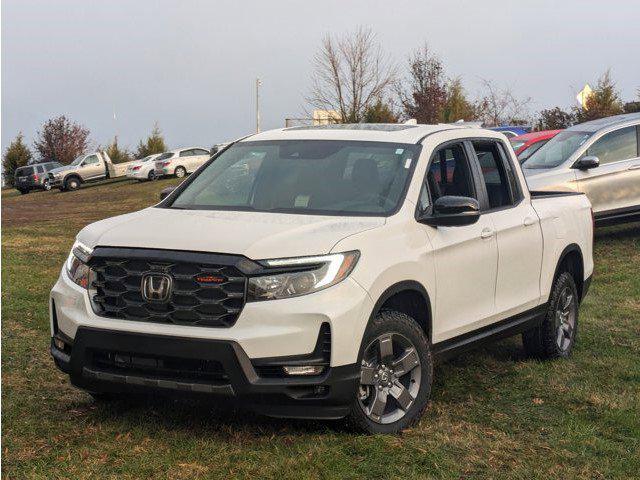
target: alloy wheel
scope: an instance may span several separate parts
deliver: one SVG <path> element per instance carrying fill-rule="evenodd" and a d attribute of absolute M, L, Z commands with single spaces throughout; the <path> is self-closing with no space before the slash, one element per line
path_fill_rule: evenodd
<path fill-rule="evenodd" d="M 404 417 L 414 402 L 420 389 L 421 377 L 421 365 L 419 356 L 415 347 L 409 339 L 398 333 L 384 333 L 372 341 L 365 349 L 361 366 L 361 373 L 358 399 L 360 406 L 367 417 L 374 422 L 382 424 L 389 424 L 397 421 Z"/>
<path fill-rule="evenodd" d="M 559 297 L 556 308 L 556 343 L 559 349 L 564 352 L 569 348 L 572 342 L 576 321 L 576 312 L 575 297 L 570 288 L 566 286 L 562 291 Z"/>

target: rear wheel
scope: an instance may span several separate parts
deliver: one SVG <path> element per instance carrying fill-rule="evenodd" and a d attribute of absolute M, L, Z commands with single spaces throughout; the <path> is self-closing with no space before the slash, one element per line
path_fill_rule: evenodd
<path fill-rule="evenodd" d="M 570 356 L 576 340 L 578 325 L 578 293 L 573 276 L 567 272 L 563 272 L 556 279 L 553 284 L 545 318 L 540 326 L 523 333 L 523 345 L 528 355 L 541 359 L 565 358 Z"/>
<path fill-rule="evenodd" d="M 183 178 L 186 174 L 187 173 L 185 168 L 181 166 L 180 166 L 175 169 L 174 173 L 177 178 Z"/>
<path fill-rule="evenodd" d="M 74 177 L 67 179 L 65 182 L 65 190 L 74 191 L 72 190 L 77 190 L 80 186 L 80 181 L 75 177 Z"/>
<path fill-rule="evenodd" d="M 378 314 L 367 330 L 360 350 L 361 368 L 360 384 L 350 414 L 350 421 L 358 428 L 370 433 L 395 433 L 414 424 L 421 416 L 429 401 L 433 372 L 432 359 L 429 342 L 419 325 L 408 315 L 395 311 L 383 311 Z"/>
<path fill-rule="evenodd" d="M 49 180 L 44 180 L 43 184 L 43 188 L 46 192 L 47 191 L 51 190 L 51 186 Z"/>
<path fill-rule="evenodd" d="M 156 179 L 155 173 L 156 172 L 152 169 L 149 173 L 147 177 L 148 180 L 151 181 L 152 181 Z"/>
<path fill-rule="evenodd" d="M 21 195 L 23 195 L 28 194 L 30 190 L 28 189 L 18 189 Z"/>

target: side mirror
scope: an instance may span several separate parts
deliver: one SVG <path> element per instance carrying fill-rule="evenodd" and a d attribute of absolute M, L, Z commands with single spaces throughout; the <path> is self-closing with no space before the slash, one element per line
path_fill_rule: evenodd
<path fill-rule="evenodd" d="M 444 196 L 437 199 L 433 206 L 433 213 L 426 213 L 419 216 L 418 221 L 431 226 L 458 226 L 469 225 L 477 222 L 480 216 L 480 208 L 477 200 L 469 197 L 455 196 Z"/>
<path fill-rule="evenodd" d="M 163 189 L 160 193 L 160 198 L 161 202 L 163 200 L 173 192 L 176 188 L 175 186 L 171 186 Z"/>
<path fill-rule="evenodd" d="M 600 163 L 598 156 L 584 156 L 575 163 L 573 167 L 574 168 L 582 170 L 586 170 L 598 167 Z"/>

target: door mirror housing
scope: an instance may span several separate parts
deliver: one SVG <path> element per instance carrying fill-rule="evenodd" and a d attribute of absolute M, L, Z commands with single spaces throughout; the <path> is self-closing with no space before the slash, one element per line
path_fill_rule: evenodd
<path fill-rule="evenodd" d="M 160 198 L 161 202 L 163 200 L 173 192 L 177 187 L 173 186 L 169 187 L 167 187 L 163 189 L 160 193 Z"/>
<path fill-rule="evenodd" d="M 573 168 L 576 168 L 582 170 L 586 170 L 598 167 L 600 163 L 598 156 L 584 156 L 575 163 Z"/>
<path fill-rule="evenodd" d="M 473 224 L 477 222 L 480 216 L 480 208 L 477 200 L 471 197 L 455 196 L 442 196 L 436 200 L 433 206 L 432 212 L 426 212 L 418 216 L 418 222 L 432 226 L 460 226 Z"/>

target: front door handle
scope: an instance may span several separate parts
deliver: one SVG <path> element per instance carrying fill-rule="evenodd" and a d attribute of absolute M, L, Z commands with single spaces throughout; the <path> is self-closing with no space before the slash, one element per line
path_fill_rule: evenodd
<path fill-rule="evenodd" d="M 525 217 L 523 221 L 523 224 L 526 228 L 526 226 L 530 226 L 534 224 L 535 222 L 533 218 L 529 217 Z"/>
<path fill-rule="evenodd" d="M 486 239 L 493 237 L 495 233 L 495 230 L 488 228 L 484 228 L 481 233 L 481 238 Z"/>

